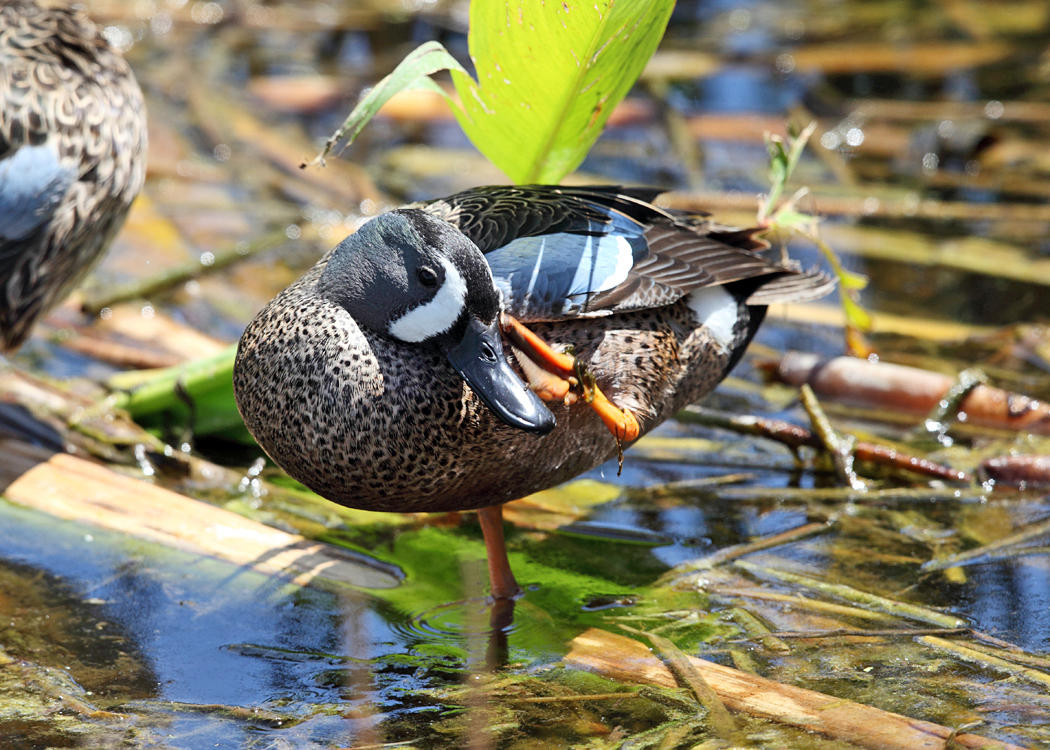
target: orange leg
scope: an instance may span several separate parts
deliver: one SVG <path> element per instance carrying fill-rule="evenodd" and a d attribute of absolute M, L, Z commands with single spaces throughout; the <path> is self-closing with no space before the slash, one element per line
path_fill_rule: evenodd
<path fill-rule="evenodd" d="M 612 403 L 596 386 L 590 404 L 592 408 L 598 415 L 607 428 L 619 442 L 630 442 L 638 438 L 640 431 L 640 426 L 636 417 L 630 410 L 621 409 Z"/>
<path fill-rule="evenodd" d="M 478 516 L 485 542 L 492 595 L 494 599 L 512 599 L 521 592 L 509 564 L 504 537 L 501 504 L 484 508 L 478 510 Z"/>
<path fill-rule="evenodd" d="M 575 400 L 575 394 L 569 390 L 577 387 L 605 425 L 618 441 L 627 442 L 635 440 L 640 433 L 640 426 L 634 414 L 613 404 L 581 369 L 577 360 L 570 354 L 555 351 L 543 340 L 514 317 L 504 313 L 501 318 L 501 328 L 513 345 L 524 352 L 526 356 L 519 360 L 532 388 L 542 399 L 550 401 L 561 400 L 568 404 Z"/>
<path fill-rule="evenodd" d="M 567 378 L 575 374 L 575 358 L 569 354 L 555 351 L 543 340 L 514 317 L 503 312 L 501 319 L 501 328 L 515 346 L 529 354 L 536 362 L 552 373 Z"/>

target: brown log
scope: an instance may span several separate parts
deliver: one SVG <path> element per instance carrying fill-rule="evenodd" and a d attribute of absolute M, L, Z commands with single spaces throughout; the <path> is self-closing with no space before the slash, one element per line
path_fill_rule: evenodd
<path fill-rule="evenodd" d="M 847 106 L 853 115 L 864 120 L 876 118 L 910 121 L 939 121 L 944 119 L 959 120 L 979 120 L 987 117 L 987 101 L 914 101 L 866 98 L 850 101 Z M 1042 125 L 1050 120 L 1050 104 L 1044 101 L 1001 101 L 1002 113 L 997 122 L 1022 122 Z"/>
<path fill-rule="evenodd" d="M 0 492 L 8 501 L 68 520 L 131 535 L 196 554 L 207 555 L 269 575 L 281 574 L 301 585 L 346 585 L 383 588 L 396 586 L 399 578 L 386 566 L 361 559 L 341 549 L 276 529 L 239 515 L 137 479 L 121 475 L 101 465 L 65 453 L 51 453 L 17 441 L 0 439 Z"/>
<path fill-rule="evenodd" d="M 155 311 L 151 316 L 143 316 L 140 304 L 120 304 L 112 307 L 108 316 L 95 322 L 94 327 L 105 336 L 116 336 L 153 346 L 172 355 L 179 362 L 213 355 L 223 350 L 229 344 L 183 323 L 177 321 L 160 311 Z"/>
<path fill-rule="evenodd" d="M 152 351 L 142 347 L 104 338 L 89 330 L 82 330 L 75 336 L 62 341 L 62 346 L 66 349 L 121 368 L 130 369 L 156 369 L 170 367 L 180 363 L 184 359 L 168 352 Z"/>
<path fill-rule="evenodd" d="M 969 481 L 968 475 L 964 472 L 935 462 L 926 458 L 901 452 L 892 447 L 858 440 L 853 447 L 853 453 L 858 459 L 941 479 L 964 482 Z M 752 417 L 733 417 L 731 424 L 738 424 L 746 428 L 748 432 L 779 441 L 791 447 L 807 446 L 817 448 L 825 448 L 820 437 L 809 430 L 782 420 L 754 416 Z"/>
<path fill-rule="evenodd" d="M 1018 746 L 971 734 L 956 734 L 949 728 L 814 691 L 784 684 L 694 657 L 688 659 L 729 709 L 788 724 L 862 747 L 880 750 L 943 750 L 951 739 L 952 747 L 992 750 L 1020 750 Z M 592 628 L 575 638 L 565 661 L 569 666 L 593 670 L 613 679 L 676 688 L 676 681 L 670 670 L 641 643 L 627 637 Z"/>
<path fill-rule="evenodd" d="M 820 397 L 851 405 L 923 415 L 932 411 L 954 383 L 951 377 L 918 368 L 846 357 L 824 360 L 813 354 L 790 352 L 783 356 L 776 368 L 776 376 L 786 383 L 799 386 L 807 382 Z M 1050 405 L 1023 395 L 988 386 L 978 385 L 960 403 L 960 418 L 968 423 L 997 429 L 1014 430 L 1050 435 Z"/>
<path fill-rule="evenodd" d="M 982 478 L 990 479 L 998 483 L 1016 486 L 1038 486 L 1043 487 L 1050 486 L 1050 455 L 1013 455 L 990 458 L 981 462 L 977 474 Z"/>

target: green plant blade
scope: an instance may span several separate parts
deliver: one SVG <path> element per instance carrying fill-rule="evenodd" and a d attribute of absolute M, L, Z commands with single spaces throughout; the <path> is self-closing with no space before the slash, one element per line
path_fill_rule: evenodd
<path fill-rule="evenodd" d="M 455 114 L 474 145 L 516 183 L 556 183 L 580 164 L 617 103 L 625 96 L 658 45 L 673 8 L 673 0 L 577 2 L 573 0 L 551 3 L 540 0 L 473 0 L 470 11 L 469 50 L 477 70 L 477 84 L 462 70 L 451 72 L 463 109 Z"/>
<path fill-rule="evenodd" d="M 339 128 L 328 140 L 317 161 L 322 163 L 337 142 L 345 138 L 348 144 L 352 142 L 364 127 L 388 100 L 401 91 L 416 89 L 430 89 L 446 95 L 446 92 L 428 76 L 445 69 L 459 72 L 469 80 L 469 75 L 439 42 L 430 41 L 421 45 L 406 56 L 391 73 L 386 76 L 361 99 Z"/>
<path fill-rule="evenodd" d="M 191 427 L 195 435 L 223 435 L 230 439 L 249 443 L 251 439 L 244 427 L 233 397 L 232 374 L 236 346 L 232 345 L 217 354 L 163 370 L 122 373 L 110 379 L 107 384 L 115 391 L 109 398 L 110 405 L 127 411 L 136 422 L 148 428 L 182 426 Z"/>

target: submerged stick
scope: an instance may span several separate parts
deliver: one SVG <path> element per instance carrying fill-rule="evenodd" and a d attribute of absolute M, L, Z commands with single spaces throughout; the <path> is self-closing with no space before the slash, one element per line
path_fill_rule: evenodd
<path fill-rule="evenodd" d="M 925 416 L 944 398 L 954 382 L 950 377 L 917 368 L 845 357 L 823 360 L 815 355 L 789 351 L 775 367 L 773 372 L 777 378 L 791 385 L 809 384 L 818 395 L 846 403 L 879 409 L 889 409 Z M 1050 405 L 1023 395 L 988 386 L 978 385 L 962 400 L 960 418 L 963 412 L 967 422 L 993 428 L 1017 430 L 1050 435 Z"/>
<path fill-rule="evenodd" d="M 782 653 L 790 653 L 790 647 L 775 635 L 771 629 L 756 616 L 742 607 L 734 606 L 727 611 L 736 623 L 745 633 L 748 640 L 760 642 L 767 650 Z"/>
<path fill-rule="evenodd" d="M 1012 455 L 986 459 L 979 465 L 978 474 L 983 479 L 990 479 L 997 483 L 1018 486 L 1050 486 L 1050 455 Z"/>
<path fill-rule="evenodd" d="M 754 552 L 764 550 L 824 532 L 831 528 L 831 523 L 819 521 L 805 524 L 801 526 L 775 534 L 759 538 L 750 542 L 724 547 L 709 555 L 676 566 L 672 572 L 675 578 L 699 570 L 709 569 Z"/>
<path fill-rule="evenodd" d="M 802 446 L 817 448 L 823 447 L 820 439 L 809 430 L 786 421 L 756 416 L 739 416 L 725 414 L 701 407 L 690 406 L 679 415 L 687 421 L 730 430 L 738 433 L 765 438 L 779 442 L 794 450 Z M 857 459 L 940 479 L 968 483 L 969 477 L 965 472 L 937 463 L 926 458 L 901 452 L 888 446 L 858 440 L 854 446 L 854 454 Z"/>
<path fill-rule="evenodd" d="M 987 378 L 981 371 L 972 368 L 961 371 L 958 375 L 956 380 L 949 388 L 927 416 L 923 422 L 923 427 L 928 437 L 941 438 L 948 429 L 950 424 L 962 410 L 962 403 L 977 386 L 988 384 Z"/>
<path fill-rule="evenodd" d="M 828 595 L 838 597 L 885 613 L 929 623 L 945 628 L 963 628 L 969 626 L 963 619 L 922 606 L 891 599 L 867 592 L 842 584 L 834 584 L 807 576 L 743 561 L 736 561 L 734 565 L 754 575 L 774 579 L 815 590 Z"/>
<path fill-rule="evenodd" d="M 965 491 L 957 488 L 940 489 L 925 487 L 894 487 L 861 491 L 846 487 L 822 488 L 796 487 L 727 487 L 719 492 L 719 496 L 724 499 L 747 500 L 759 497 L 772 497 L 800 502 L 822 501 L 868 503 L 876 505 L 898 502 L 912 503 L 921 502 L 959 501 L 964 498 L 979 498 L 988 493 L 979 489 Z M 811 515 L 820 513 L 818 508 L 810 508 Z"/>
<path fill-rule="evenodd" d="M 814 392 L 808 384 L 803 384 L 800 390 L 800 396 L 802 404 L 813 425 L 816 434 L 823 448 L 831 457 L 837 476 L 841 482 L 852 489 L 859 490 L 867 489 L 865 483 L 859 479 L 854 469 L 854 455 L 853 450 L 855 439 L 850 436 L 842 437 L 833 427 L 820 405 Z"/>
<path fill-rule="evenodd" d="M 741 740 L 739 729 L 722 700 L 690 658 L 668 639 L 659 635 L 621 626 L 636 634 L 646 637 L 661 655 L 673 674 L 693 692 L 698 701 L 708 711 L 708 719 L 714 732 L 722 739 L 738 744 Z"/>
<path fill-rule="evenodd" d="M 908 717 L 826 694 L 781 683 L 687 655 L 688 662 L 703 678 L 729 709 L 795 726 L 862 747 L 883 750 L 943 750 L 951 740 L 954 747 L 994 750 L 1020 750 L 1018 746 L 966 733 L 956 733 L 948 727 Z M 673 688 L 677 683 L 672 672 L 641 643 L 630 638 L 591 628 L 575 638 L 565 661 L 568 666 L 596 671 L 609 678 L 632 682 L 648 683 Z"/>
<path fill-rule="evenodd" d="M 1028 548 L 1011 549 L 1040 538 L 1050 535 L 1050 520 L 1043 521 L 1027 525 L 1020 530 L 1014 533 L 988 544 L 946 557 L 930 560 L 921 566 L 922 572 L 932 572 L 977 562 L 984 562 L 993 559 L 1000 559 L 1025 552 Z"/>
<path fill-rule="evenodd" d="M 1020 677 L 1039 684 L 1046 688 L 1050 688 L 1050 674 L 1030 667 L 1018 665 L 997 657 L 935 635 L 925 635 L 918 638 L 920 642 L 930 646 L 950 653 L 963 660 L 999 670 L 1015 677 Z"/>
<path fill-rule="evenodd" d="M 501 697 L 501 699 L 509 702 L 538 704 L 549 703 L 568 703 L 579 702 L 628 699 L 639 697 L 639 692 L 631 690 L 618 692 L 604 693 L 580 694 L 553 696 L 511 696 Z"/>
<path fill-rule="evenodd" d="M 896 628 L 872 630 L 841 628 L 819 631 L 772 631 L 769 637 L 808 640 L 818 640 L 828 638 L 850 637 L 855 638 L 898 638 L 903 637 L 912 638 L 917 636 L 934 635 L 938 636 L 949 635 L 969 635 L 972 631 L 968 628 Z M 746 636 L 730 639 L 730 642 L 744 642 L 761 640 L 761 637 Z"/>
<path fill-rule="evenodd" d="M 716 599 L 732 602 L 740 598 L 763 600 L 786 604 L 793 608 L 801 608 L 833 616 L 876 621 L 894 621 L 894 617 L 888 614 L 822 600 L 768 591 L 761 589 L 753 589 L 725 586 L 705 587 L 705 592 Z"/>

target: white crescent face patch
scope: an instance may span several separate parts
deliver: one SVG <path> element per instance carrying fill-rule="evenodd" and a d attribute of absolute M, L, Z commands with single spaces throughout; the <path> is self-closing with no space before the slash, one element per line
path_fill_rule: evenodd
<path fill-rule="evenodd" d="M 687 304 L 696 316 L 698 322 L 706 327 L 714 341 L 727 351 L 731 348 L 735 339 L 734 330 L 739 318 L 739 304 L 736 298 L 719 285 L 695 290 L 687 297 Z"/>
<path fill-rule="evenodd" d="M 448 259 L 442 257 L 438 259 L 445 272 L 444 281 L 430 300 L 410 310 L 389 324 L 388 332 L 394 338 L 407 343 L 419 343 L 445 332 L 458 320 L 464 309 L 467 287 L 462 275 Z"/>

